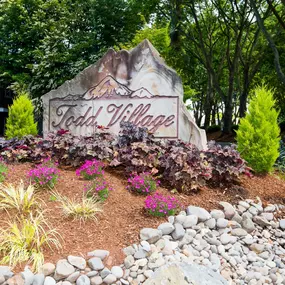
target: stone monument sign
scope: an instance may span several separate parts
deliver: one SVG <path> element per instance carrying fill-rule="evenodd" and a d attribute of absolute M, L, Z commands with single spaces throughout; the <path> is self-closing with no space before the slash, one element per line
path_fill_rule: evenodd
<path fill-rule="evenodd" d="M 58 88 L 49 92 L 42 97 L 44 109 L 44 135 L 51 131 L 62 129 L 67 129 L 75 135 L 83 135 L 88 136 L 93 134 L 99 125 L 109 128 L 111 132 L 118 133 L 120 121 L 128 121 L 140 126 L 146 127 L 158 138 L 181 139 L 195 144 L 201 149 L 206 148 L 206 138 L 205 131 L 198 128 L 193 118 L 186 108 L 183 102 L 183 89 L 181 80 L 177 73 L 166 65 L 149 41 L 146 40 L 130 51 L 122 50 L 118 52 L 111 49 L 95 64 L 88 67 L 71 80 L 66 82 Z"/>

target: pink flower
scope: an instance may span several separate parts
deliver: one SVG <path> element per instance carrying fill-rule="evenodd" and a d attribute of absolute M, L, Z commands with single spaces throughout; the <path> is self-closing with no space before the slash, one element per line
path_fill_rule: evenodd
<path fill-rule="evenodd" d="M 58 179 L 59 173 L 58 169 L 55 168 L 50 160 L 47 160 L 43 162 L 43 164 L 37 166 L 33 169 L 31 169 L 28 173 L 28 177 L 31 179 L 32 183 L 37 184 L 43 187 L 49 187 L 53 188 L 54 185 Z"/>
<path fill-rule="evenodd" d="M 84 178 L 89 180 L 102 175 L 104 174 L 103 167 L 104 169 L 104 163 L 95 159 L 91 160 L 86 160 L 84 164 L 78 169 L 76 171 L 76 175 L 79 176 L 83 176 Z"/>
<path fill-rule="evenodd" d="M 157 192 L 153 195 L 148 195 L 145 201 L 145 209 L 151 214 L 155 216 L 159 216 L 172 215 L 176 214 L 182 207 L 181 203 L 174 197 L 172 196 L 164 196 L 162 195 Z"/>
<path fill-rule="evenodd" d="M 129 185 L 127 187 L 128 190 L 131 191 L 136 192 L 140 194 L 147 194 L 155 191 L 158 184 L 155 180 L 156 179 L 152 177 L 150 173 L 146 172 L 144 172 L 140 174 L 132 174 L 128 180 Z"/>

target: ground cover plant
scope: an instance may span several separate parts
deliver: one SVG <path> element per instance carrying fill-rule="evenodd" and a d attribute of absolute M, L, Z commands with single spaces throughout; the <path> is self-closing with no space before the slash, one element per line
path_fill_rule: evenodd
<path fill-rule="evenodd" d="M 0 158 L 0 183 L 4 181 L 7 174 L 7 172 L 8 168 L 6 164 L 3 160 L 4 159 Z"/>
<path fill-rule="evenodd" d="M 84 192 L 85 190 L 85 195 L 89 198 L 98 198 L 103 202 L 108 198 L 109 194 L 109 192 L 111 189 L 106 181 L 103 176 L 100 176 L 88 183 L 90 184 L 85 185 Z"/>
<path fill-rule="evenodd" d="M 213 141 L 208 142 L 208 148 L 205 152 L 207 162 L 211 165 L 212 173 L 211 172 L 210 182 L 214 183 L 231 183 L 238 179 L 242 173 L 250 176 L 250 168 L 246 164 L 245 160 L 241 158 L 240 153 L 236 149 L 235 145 L 226 146 L 222 147 L 223 146 L 217 144 Z"/>
<path fill-rule="evenodd" d="M 168 143 L 166 150 L 163 155 L 161 155 L 159 159 L 163 170 L 163 177 L 166 182 L 170 184 L 171 187 L 179 191 L 187 193 L 200 187 L 206 184 L 206 181 L 210 179 L 211 177 L 212 170 L 211 166 L 206 159 L 206 156 L 195 146 L 191 144 L 184 144 L 184 143 L 172 141 Z"/>
<path fill-rule="evenodd" d="M 32 183 L 39 187 L 40 188 L 46 188 L 53 189 L 58 180 L 59 176 L 59 171 L 55 166 L 50 160 L 48 160 L 32 169 L 28 172 L 28 176 Z"/>
<path fill-rule="evenodd" d="M 148 214 L 158 217 L 168 216 L 178 214 L 183 208 L 182 204 L 180 203 L 176 197 L 170 195 L 166 196 L 157 192 L 152 195 L 148 195 L 145 201 L 145 210 L 146 210 Z"/>
<path fill-rule="evenodd" d="M 160 184 L 160 181 L 156 180 L 151 174 L 147 172 L 144 172 L 139 174 L 135 173 L 131 174 L 129 178 L 128 179 L 128 184 L 127 189 L 132 192 L 138 194 L 147 195 L 154 192 L 159 184 Z"/>
<path fill-rule="evenodd" d="M 104 164 L 100 161 L 96 159 L 92 159 L 94 160 L 86 160 L 83 165 L 79 166 L 81 167 L 76 170 L 76 175 L 80 177 L 80 176 L 87 180 L 91 180 L 103 175 L 104 174 L 103 167 L 104 169 Z"/>

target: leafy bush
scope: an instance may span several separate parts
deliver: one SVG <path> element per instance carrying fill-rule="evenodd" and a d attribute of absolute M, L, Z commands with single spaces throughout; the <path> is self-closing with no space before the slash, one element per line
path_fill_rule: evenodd
<path fill-rule="evenodd" d="M 130 122 L 121 122 L 120 125 L 120 132 L 119 134 L 117 143 L 120 148 L 122 147 L 129 146 L 131 143 L 136 142 L 141 142 L 146 141 L 149 135 L 148 130 L 148 129 L 144 127 L 139 127 Z"/>
<path fill-rule="evenodd" d="M 159 217 L 173 215 L 177 214 L 182 208 L 182 205 L 175 197 L 171 196 L 165 196 L 156 192 L 155 194 L 147 196 L 146 200 L 145 201 L 145 208 L 148 213 L 154 216 L 158 216 Z"/>
<path fill-rule="evenodd" d="M 37 123 L 34 122 L 34 108 L 30 99 L 29 99 L 27 94 L 23 93 L 13 100 L 13 104 L 9 107 L 8 116 L 6 126 L 6 130 L 5 134 L 8 139 L 16 137 L 21 138 L 27 135 L 37 135 Z"/>
<path fill-rule="evenodd" d="M 173 187 L 177 190 L 186 193 L 198 188 L 206 183 L 206 181 L 210 179 L 212 170 L 204 155 L 199 150 L 196 146 L 189 144 L 185 144 L 180 142 L 170 141 L 168 146 L 163 155 L 161 155 L 159 159 L 163 170 L 163 178 Z"/>
<path fill-rule="evenodd" d="M 90 184 L 85 186 L 85 190 L 87 198 L 88 197 L 92 197 L 97 198 L 97 197 L 103 202 L 108 198 L 109 194 L 109 192 L 111 189 L 108 185 L 108 184 L 104 178 L 99 176 L 100 177 L 95 178 Z"/>
<path fill-rule="evenodd" d="M 51 162 L 47 162 L 37 166 L 29 171 L 28 176 L 33 184 L 34 184 L 41 188 L 50 188 L 50 189 L 54 188 L 54 187 L 57 182 L 59 177 L 59 173 L 58 169 L 54 166 L 49 163 Z"/>
<path fill-rule="evenodd" d="M 127 187 L 128 190 L 132 192 L 140 194 L 147 195 L 155 191 L 157 186 L 159 185 L 159 181 L 157 181 L 152 177 L 150 173 L 148 173 L 144 172 L 140 174 L 133 174 L 129 177 L 128 181 L 129 185 Z"/>
<path fill-rule="evenodd" d="M 83 178 L 87 180 L 91 180 L 95 178 L 103 175 L 104 171 L 103 172 L 104 165 L 102 162 L 97 160 L 98 159 L 94 159 L 92 160 L 86 160 L 84 164 L 78 169 L 76 171 L 76 175 L 79 176 L 83 176 Z"/>
<path fill-rule="evenodd" d="M 110 164 L 110 166 L 114 166 L 123 165 L 127 173 L 138 172 L 136 173 L 149 172 L 155 174 L 158 170 L 160 164 L 159 157 L 164 150 L 158 143 L 152 142 L 147 143 L 145 142 L 135 142 L 130 145 L 125 147 L 120 148 L 116 151 L 113 159 Z"/>
<path fill-rule="evenodd" d="M 241 120 L 237 134 L 237 139 L 238 149 L 241 155 L 256 172 L 269 172 L 272 168 L 279 155 L 278 151 L 279 147 L 279 135 L 280 131 L 277 123 L 278 113 L 274 108 L 275 103 L 272 90 L 268 89 L 264 86 L 255 88 L 255 97 L 251 100 L 246 117 Z"/>
<path fill-rule="evenodd" d="M 56 200 L 60 202 L 62 207 L 63 213 L 66 217 L 72 218 L 74 219 L 78 219 L 83 222 L 87 220 L 97 220 L 97 214 L 102 211 L 100 201 L 94 198 L 95 197 L 89 198 L 83 196 L 81 201 L 77 201 L 73 199 L 70 199 L 57 193 L 53 193 L 53 195 L 56 199 Z"/>
<path fill-rule="evenodd" d="M 79 137 L 66 133 L 60 135 L 51 133 L 47 139 L 43 141 L 44 146 L 48 145 L 51 156 L 58 161 L 60 165 L 69 165 L 77 167 L 83 163 L 87 160 L 91 160 L 95 158 L 101 161 L 112 161 L 114 153 L 114 149 L 115 135 L 106 132 L 98 130 L 92 137 Z"/>
<path fill-rule="evenodd" d="M 30 135 L 19 139 L 14 138 L 9 140 L 0 140 L 1 155 L 4 160 L 8 162 L 23 162 L 28 161 L 37 162 L 43 161 L 50 156 L 50 149 L 44 142 L 42 138 L 36 137 Z"/>
<path fill-rule="evenodd" d="M 0 154 L 6 161 L 13 162 L 22 161 L 43 162 L 48 156 L 59 162 L 59 165 L 66 165 L 77 167 L 85 163 L 86 160 L 92 161 L 94 159 L 101 161 L 106 165 L 113 167 L 119 166 L 126 174 L 147 172 L 161 177 L 161 182 L 167 187 L 171 187 L 183 192 L 189 192 L 202 186 L 211 178 L 212 173 L 214 177 L 211 182 L 215 181 L 226 182 L 238 178 L 239 174 L 248 172 L 243 161 L 239 161 L 237 152 L 229 151 L 233 158 L 228 157 L 228 152 L 224 153 L 220 150 L 206 152 L 198 150 L 194 145 L 185 143 L 178 140 L 154 139 L 153 136 L 144 132 L 142 136 L 136 127 L 132 128 L 128 127 L 128 133 L 132 139 L 128 140 L 126 135 L 125 143 L 118 144 L 119 138 L 112 134 L 108 133 L 103 129 L 99 129 L 92 137 L 77 137 L 62 129 L 56 133 L 50 133 L 46 139 L 29 136 L 25 137 L 20 140 L 15 139 L 9 140 L 0 140 Z M 222 161 L 226 159 L 226 164 Z"/>
<path fill-rule="evenodd" d="M 4 184 L 0 184 L 0 209 L 16 209 L 21 216 L 30 212 L 32 208 L 36 207 L 38 205 L 36 199 L 35 201 L 34 192 L 34 187 L 31 185 L 29 185 L 26 190 L 23 182 L 22 180 L 16 188 L 13 184 L 9 184 L 5 185 Z"/>
<path fill-rule="evenodd" d="M 86 159 L 90 160 L 94 158 L 101 160 L 105 160 L 109 161 L 113 159 L 115 136 L 112 134 L 100 131 L 91 137 L 80 137 L 74 136 L 65 131 L 61 131 L 56 133 L 51 133 L 44 139 L 39 137 L 27 136 L 22 138 L 22 139 L 0 140 L 0 145 L 1 155 L 5 161 L 12 162 L 24 161 L 41 162 L 45 160 L 46 158 L 51 157 L 57 161 L 61 165 L 69 165 L 75 167 L 77 167 L 83 163 Z"/>
<path fill-rule="evenodd" d="M 208 148 L 205 152 L 206 158 L 212 169 L 211 182 L 224 182 L 228 183 L 229 182 L 233 182 L 238 179 L 241 174 L 245 174 L 250 175 L 250 169 L 246 166 L 246 162 L 240 156 L 239 152 L 236 150 L 236 146 L 234 145 L 222 147 L 221 145 L 215 143 L 213 140 L 208 143 Z"/>
<path fill-rule="evenodd" d="M 2 229 L 0 232 L 0 252 L 3 257 L 0 264 L 8 264 L 13 267 L 22 262 L 28 261 L 32 262 L 32 267 L 34 271 L 38 271 L 44 263 L 43 247 L 48 246 L 51 250 L 53 246 L 57 249 L 61 247 L 59 239 L 60 237 L 56 230 L 50 228 L 46 222 L 43 215 L 39 214 L 34 217 L 31 213 L 30 217 L 23 219 L 18 219 L 17 221 L 9 222 L 6 228 Z"/>
<path fill-rule="evenodd" d="M 4 163 L 2 156 L 0 159 L 0 183 L 4 181 L 5 180 L 8 169 L 8 168 L 5 162 Z"/>

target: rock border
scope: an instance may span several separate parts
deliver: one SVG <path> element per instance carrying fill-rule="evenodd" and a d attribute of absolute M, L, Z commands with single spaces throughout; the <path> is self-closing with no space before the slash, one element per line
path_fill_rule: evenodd
<path fill-rule="evenodd" d="M 154 279 L 159 269 L 173 263 L 182 262 L 186 264 L 201 265 L 206 267 L 210 275 L 215 273 L 221 275 L 222 284 L 285 284 L 285 219 L 277 220 L 274 215 L 285 209 L 285 205 L 276 205 L 270 204 L 265 207 L 257 196 L 257 202 L 250 199 L 240 202 L 235 206 L 225 202 L 219 202 L 221 210 L 215 209 L 210 212 L 200 207 L 190 206 L 176 216 L 168 216 L 168 221 L 159 225 L 157 229 L 147 228 L 140 229 L 140 244 L 134 244 L 122 249 L 126 256 L 123 264 L 109 268 L 105 264 L 110 252 L 106 250 L 96 250 L 89 252 L 87 261 L 82 257 L 69 255 L 66 259 L 59 260 L 56 264 L 48 263 L 44 264 L 39 273 L 35 274 L 27 267 L 22 273 L 14 274 L 8 266 L 0 266 L 0 285 L 90 285 L 113 284 L 119 285 L 160 284 L 147 282 Z M 201 274 L 200 284 L 209 284 L 204 282 L 205 274 Z M 192 284 L 190 279 L 188 284 Z"/>

